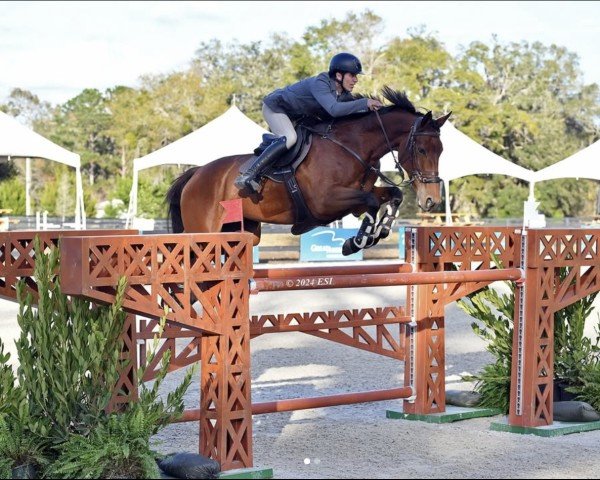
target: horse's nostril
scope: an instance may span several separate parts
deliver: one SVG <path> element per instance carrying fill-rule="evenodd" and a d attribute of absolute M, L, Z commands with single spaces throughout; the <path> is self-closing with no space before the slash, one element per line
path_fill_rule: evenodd
<path fill-rule="evenodd" d="M 434 203 L 431 198 L 427 198 L 426 203 L 426 208 L 429 209 L 433 207 Z"/>

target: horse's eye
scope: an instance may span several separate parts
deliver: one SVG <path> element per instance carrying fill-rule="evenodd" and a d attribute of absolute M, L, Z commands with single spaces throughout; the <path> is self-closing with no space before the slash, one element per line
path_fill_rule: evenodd
<path fill-rule="evenodd" d="M 418 153 L 422 155 L 426 155 L 426 152 L 424 148 L 420 147 L 418 147 Z"/>

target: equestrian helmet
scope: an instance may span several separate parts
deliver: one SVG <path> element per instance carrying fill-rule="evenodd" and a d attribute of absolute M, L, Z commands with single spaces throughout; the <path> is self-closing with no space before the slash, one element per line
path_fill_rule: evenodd
<path fill-rule="evenodd" d="M 332 57 L 330 62 L 329 69 L 329 75 L 334 76 L 337 71 L 344 73 L 362 74 L 362 66 L 360 60 L 355 56 L 349 53 L 339 53 Z"/>

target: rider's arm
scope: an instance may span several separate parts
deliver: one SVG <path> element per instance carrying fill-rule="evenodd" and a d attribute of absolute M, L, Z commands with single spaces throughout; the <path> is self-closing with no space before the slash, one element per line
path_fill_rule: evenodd
<path fill-rule="evenodd" d="M 368 99 L 364 98 L 355 100 L 338 102 L 335 93 L 332 93 L 328 78 L 317 77 L 311 86 L 311 93 L 322 107 L 333 117 L 341 117 L 355 113 L 368 112 Z"/>

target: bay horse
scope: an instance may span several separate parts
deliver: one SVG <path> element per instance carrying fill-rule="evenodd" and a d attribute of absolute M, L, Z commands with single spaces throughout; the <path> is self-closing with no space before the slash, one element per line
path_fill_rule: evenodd
<path fill-rule="evenodd" d="M 373 245 L 388 235 L 402 200 L 402 193 L 399 187 L 380 172 L 380 159 L 390 151 L 397 150 L 396 167 L 403 177 L 403 169 L 408 175 L 407 182 L 415 189 L 418 205 L 426 212 L 441 202 L 441 180 L 438 174 L 438 163 L 442 148 L 440 129 L 451 113 L 434 120 L 431 112 L 419 113 L 403 92 L 396 91 L 386 86 L 382 90 L 382 96 L 391 103 L 378 111 L 338 118 L 331 122 L 326 132 L 314 133 L 308 154 L 296 171 L 296 179 L 310 213 L 310 221 L 292 226 L 292 233 L 299 234 L 321 225 L 326 225 L 351 213 L 358 216 L 364 213 L 365 217 L 355 237 L 347 239 L 343 247 L 343 254 L 348 255 Z M 292 224 L 296 222 L 294 205 L 284 184 L 267 180 L 259 193 L 248 193 L 233 186 L 242 165 L 250 158 L 251 154 L 240 154 L 217 159 L 203 166 L 190 168 L 178 177 L 167 192 L 166 199 L 174 233 L 220 232 L 224 230 L 222 220 L 224 210 L 219 201 L 241 199 L 245 230 L 253 234 L 254 246 L 260 242 L 261 223 Z M 388 185 L 374 186 L 379 177 Z"/>

